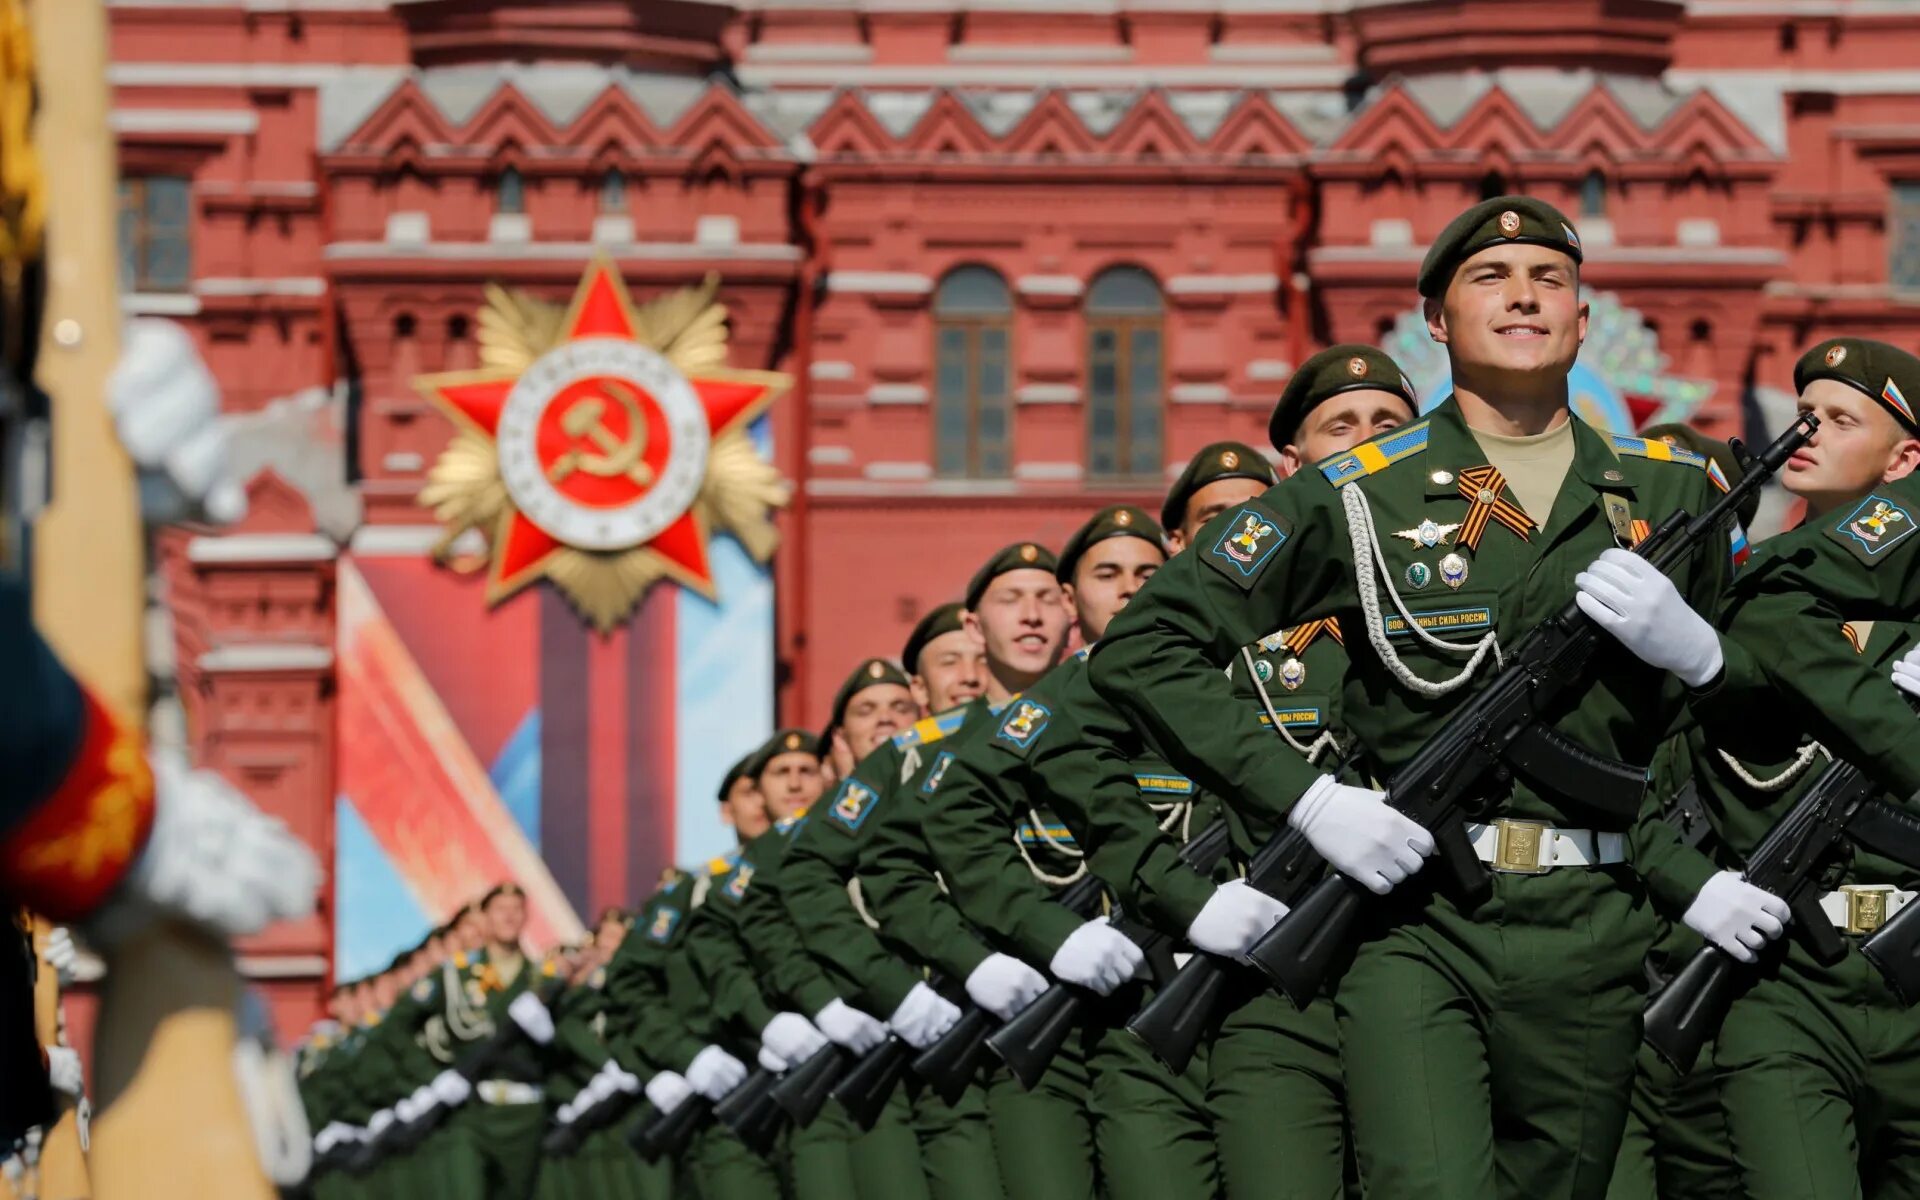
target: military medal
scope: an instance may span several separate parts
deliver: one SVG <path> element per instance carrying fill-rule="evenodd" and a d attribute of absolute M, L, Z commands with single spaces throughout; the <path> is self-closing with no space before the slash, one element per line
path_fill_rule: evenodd
<path fill-rule="evenodd" d="M 1262 684 L 1270 682 L 1274 674 L 1274 669 L 1270 661 L 1265 659 L 1260 659 L 1255 662 L 1255 675 Z"/>
<path fill-rule="evenodd" d="M 1459 523 L 1441 525 L 1429 519 L 1424 519 L 1416 528 L 1394 532 L 1394 536 L 1404 538 L 1418 546 L 1430 549 L 1440 545 L 1460 527 Z"/>
<path fill-rule="evenodd" d="M 1279 672 L 1281 682 L 1290 691 L 1297 690 L 1306 680 L 1306 668 L 1303 662 L 1297 658 L 1290 657 L 1282 663 Z"/>
<path fill-rule="evenodd" d="M 1408 566 L 1405 573 L 1405 579 L 1408 586 L 1414 590 L 1423 590 L 1432 582 L 1432 570 L 1426 563 L 1415 561 Z"/>
<path fill-rule="evenodd" d="M 1454 482 L 1455 477 L 1452 472 L 1443 469 L 1431 472 L 1430 479 L 1433 484 L 1440 486 L 1445 486 Z"/>
<path fill-rule="evenodd" d="M 1469 572 L 1469 565 L 1466 559 L 1457 553 L 1450 553 L 1441 559 L 1438 565 L 1443 582 L 1450 588 L 1457 589 L 1466 582 Z"/>
<path fill-rule="evenodd" d="M 1479 540 L 1490 520 L 1496 520 L 1510 529 L 1523 540 L 1527 540 L 1535 524 L 1525 512 L 1502 495 L 1505 488 L 1504 476 L 1497 468 L 1487 465 L 1469 469 L 1461 474 L 1458 487 L 1459 495 L 1471 503 L 1462 525 L 1457 542 L 1477 551 Z"/>

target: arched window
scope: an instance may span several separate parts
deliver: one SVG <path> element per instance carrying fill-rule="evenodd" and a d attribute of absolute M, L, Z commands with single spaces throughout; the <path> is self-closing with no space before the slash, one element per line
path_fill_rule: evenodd
<path fill-rule="evenodd" d="M 1151 275 L 1137 267 L 1115 267 L 1096 277 L 1087 293 L 1088 349 L 1088 467 L 1091 476 L 1157 478 L 1162 469 L 1163 311 L 1160 290 Z"/>
<path fill-rule="evenodd" d="M 495 212 L 504 215 L 516 215 L 525 213 L 523 179 L 516 168 L 506 167 L 498 175 L 495 187 Z"/>
<path fill-rule="evenodd" d="M 1605 175 L 1601 171 L 1595 169 L 1587 172 L 1582 181 L 1581 194 L 1581 212 L 1584 217 L 1602 217 L 1606 216 L 1607 200 L 1607 191 Z"/>
<path fill-rule="evenodd" d="M 622 214 L 627 211 L 626 180 L 623 172 L 616 167 L 605 172 L 601 180 L 599 206 L 600 212 L 604 214 Z"/>
<path fill-rule="evenodd" d="M 1006 281 L 996 272 L 983 266 L 962 266 L 946 274 L 934 295 L 935 341 L 934 451 L 937 475 L 949 478 L 1003 478 L 1009 473 L 1011 430 L 1010 395 L 1010 328 L 1012 307 Z"/>

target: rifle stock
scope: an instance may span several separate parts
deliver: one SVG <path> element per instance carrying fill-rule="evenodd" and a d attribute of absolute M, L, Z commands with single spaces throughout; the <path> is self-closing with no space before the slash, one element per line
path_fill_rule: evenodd
<path fill-rule="evenodd" d="M 998 1021 L 991 1013 L 976 1006 L 965 1010 L 961 1017 L 947 1033 L 912 1059 L 911 1069 L 949 1103 L 955 1102 L 975 1078 L 987 1054 L 986 1039 Z"/>
<path fill-rule="evenodd" d="M 986 1045 L 1007 1067 L 1024 1089 L 1031 1090 L 1037 1085 L 1076 1024 L 1085 992 L 1071 985 L 1056 983 L 986 1038 Z"/>
<path fill-rule="evenodd" d="M 887 1040 L 864 1056 L 844 1074 L 834 1088 L 832 1094 L 858 1128 L 865 1130 L 872 1128 L 895 1088 L 906 1073 L 912 1052 L 908 1044 L 896 1036 L 890 1035 Z"/>
<path fill-rule="evenodd" d="M 778 1105 L 793 1121 L 796 1128 L 805 1128 L 818 1117 L 848 1067 L 848 1055 L 838 1046 L 830 1043 L 803 1062 L 789 1069 L 774 1086 L 771 1094 Z"/>
<path fill-rule="evenodd" d="M 1860 950 L 1880 973 L 1901 1004 L 1911 1006 L 1920 1001 L 1920 904 L 1911 904 L 1862 942 Z"/>
<path fill-rule="evenodd" d="M 1725 1018 L 1740 982 L 1739 963 L 1716 946 L 1703 946 L 1650 1004 L 1644 1012 L 1644 1039 L 1667 1064 L 1684 1073 L 1692 1069 L 1704 1044 L 1713 1036 Z"/>
<path fill-rule="evenodd" d="M 746 1080 L 714 1105 L 714 1115 L 747 1147 L 763 1157 L 771 1152 L 785 1114 L 771 1093 L 779 1077 L 764 1068 L 757 1068 Z"/>
<path fill-rule="evenodd" d="M 665 1157 L 671 1158 L 681 1153 L 701 1126 L 713 1116 L 713 1104 L 703 1097 L 693 1095 L 669 1112 L 657 1115 L 653 1120 L 636 1122 L 628 1137 L 629 1144 L 644 1161 L 653 1162 Z"/>

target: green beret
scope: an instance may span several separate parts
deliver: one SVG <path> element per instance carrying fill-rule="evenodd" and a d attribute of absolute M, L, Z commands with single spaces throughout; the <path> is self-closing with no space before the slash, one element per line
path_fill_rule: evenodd
<path fill-rule="evenodd" d="M 1746 468 L 1728 443 L 1708 436 L 1682 423 L 1666 423 L 1647 427 L 1636 436 L 1648 440 L 1661 440 L 1705 456 L 1717 467 L 1730 486 L 1739 482 L 1745 476 Z M 1735 513 L 1742 526 L 1750 531 L 1761 501 L 1760 492 L 1755 491 Z"/>
<path fill-rule="evenodd" d="M 925 614 L 914 626 L 905 644 L 901 660 L 909 672 L 918 673 L 918 657 L 931 641 L 947 633 L 963 629 L 964 606 L 956 601 L 936 607 Z"/>
<path fill-rule="evenodd" d="M 1208 445 L 1193 456 L 1169 490 L 1161 511 L 1161 523 L 1164 529 L 1175 529 L 1183 522 L 1191 496 L 1203 487 L 1222 479 L 1241 478 L 1256 480 L 1272 486 L 1277 480 L 1277 474 L 1263 455 L 1243 443 L 1224 441 Z"/>
<path fill-rule="evenodd" d="M 777 731 L 750 756 L 746 763 L 746 773 L 756 779 L 762 774 L 773 759 L 781 754 L 792 752 L 804 752 L 818 758 L 821 752 L 819 738 L 815 734 L 796 728 L 785 728 Z"/>
<path fill-rule="evenodd" d="M 1914 404 L 1920 400 L 1920 359 L 1894 345 L 1867 339 L 1844 337 L 1825 340 L 1803 354 L 1794 367 L 1795 391 L 1803 391 L 1811 381 L 1826 378 L 1848 384 L 1886 407 L 1909 434 L 1920 437 L 1920 422 L 1916 421 Z"/>
<path fill-rule="evenodd" d="M 1053 573 L 1058 563 L 1052 552 L 1035 542 L 1016 542 L 999 550 L 971 577 L 966 590 L 964 604 L 969 611 L 975 608 L 990 585 L 1000 575 L 1020 570 L 1035 569 Z"/>
<path fill-rule="evenodd" d="M 514 882 L 508 881 L 496 885 L 482 896 L 479 907 L 483 910 L 497 898 L 512 896 L 524 898 L 525 894 L 521 886 Z"/>
<path fill-rule="evenodd" d="M 909 687 L 909 679 L 901 669 L 889 660 L 875 657 L 863 660 L 842 684 L 834 698 L 830 719 L 820 737 L 821 745 L 827 745 L 833 731 L 842 723 L 847 706 L 856 694 L 868 687 L 885 684 Z"/>
<path fill-rule="evenodd" d="M 1095 543 L 1118 537 L 1136 537 L 1165 551 L 1163 529 L 1140 507 L 1122 504 L 1109 506 L 1098 511 L 1070 537 L 1061 552 L 1055 572 L 1056 578 L 1063 583 L 1070 582 L 1079 560 Z"/>
<path fill-rule="evenodd" d="M 1460 263 L 1489 246 L 1503 244 L 1536 244 L 1563 251 L 1577 263 L 1583 261 L 1579 237 L 1565 216 L 1552 205 L 1526 196 L 1506 195 L 1480 202 L 1454 219 L 1431 245 L 1420 267 L 1417 283 L 1419 293 L 1426 298 L 1442 297 Z"/>
<path fill-rule="evenodd" d="M 723 777 L 718 790 L 718 800 L 723 803 L 727 801 L 732 787 L 740 779 L 748 775 L 748 770 L 758 749 L 756 749 L 734 762 Z"/>
<path fill-rule="evenodd" d="M 1271 443 L 1277 451 L 1291 443 L 1308 414 L 1322 402 L 1340 393 L 1365 389 L 1386 391 L 1399 395 L 1417 413 L 1419 400 L 1412 383 L 1391 356 L 1377 348 L 1360 344 L 1338 344 L 1314 354 L 1293 373 L 1274 410 L 1268 428 Z"/>

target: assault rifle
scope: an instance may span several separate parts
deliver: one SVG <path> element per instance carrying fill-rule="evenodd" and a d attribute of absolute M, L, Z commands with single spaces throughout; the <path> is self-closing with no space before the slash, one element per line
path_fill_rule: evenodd
<path fill-rule="evenodd" d="M 988 1046 L 998 1055 L 1025 1089 L 1034 1088 L 1079 1020 L 1090 995 L 1085 988 L 1057 982 L 987 1039 Z M 1230 834 L 1225 820 L 1216 820 L 1180 848 L 1178 860 L 1205 876 L 1210 874 L 1228 849 Z M 1169 947 L 1172 941 L 1159 931 L 1141 927 L 1136 937 L 1150 957 Z"/>
<path fill-rule="evenodd" d="M 694 1135 L 713 1115 L 713 1103 L 696 1094 L 687 1098 L 670 1112 L 655 1115 L 651 1121 L 636 1122 L 626 1139 L 639 1157 L 648 1162 L 675 1157 L 684 1149 Z"/>
<path fill-rule="evenodd" d="M 713 1104 L 713 1115 L 747 1147 L 763 1157 L 770 1154 L 786 1115 L 772 1095 L 780 1076 L 762 1067 L 756 1069 L 745 1081 Z"/>
<path fill-rule="evenodd" d="M 839 1046 L 830 1042 L 804 1061 L 789 1068 L 773 1087 L 771 1094 L 775 1102 L 793 1121 L 796 1128 L 804 1128 L 817 1118 L 850 1063 L 850 1055 Z"/>
<path fill-rule="evenodd" d="M 1561 612 L 1527 632 L 1490 683 L 1450 715 L 1443 726 L 1387 783 L 1385 802 L 1430 831 L 1436 843 L 1438 868 L 1468 901 L 1485 897 L 1491 885 L 1465 831 L 1467 807 L 1491 785 L 1503 786 L 1517 776 L 1593 809 L 1624 820 L 1635 813 L 1646 782 L 1646 772 L 1593 753 L 1553 729 L 1546 716 L 1586 684 L 1594 655 L 1612 640 L 1569 599 Z M 1248 958 L 1303 1008 L 1318 994 L 1338 954 L 1352 942 L 1353 929 L 1372 893 L 1337 871 L 1315 885 L 1250 951 Z M 1748 466 L 1743 478 L 1699 517 L 1674 511 L 1635 550 L 1665 573 L 1718 532 L 1729 517 L 1811 438 L 1819 419 L 1803 414 Z"/>
<path fill-rule="evenodd" d="M 859 1129 L 867 1130 L 873 1127 L 892 1092 L 907 1072 L 913 1054 L 911 1046 L 897 1036 L 890 1034 L 885 1042 L 859 1059 L 835 1084 L 831 1093 Z"/>

